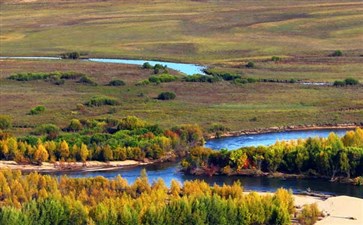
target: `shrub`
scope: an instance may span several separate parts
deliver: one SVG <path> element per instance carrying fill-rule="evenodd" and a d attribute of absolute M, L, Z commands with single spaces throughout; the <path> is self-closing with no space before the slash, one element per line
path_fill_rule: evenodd
<path fill-rule="evenodd" d="M 61 74 L 60 78 L 63 79 L 72 79 L 74 80 L 79 78 L 82 77 L 86 76 L 85 74 L 76 72 L 64 72 L 66 73 L 61 73 Z"/>
<path fill-rule="evenodd" d="M 53 139 L 57 137 L 58 137 L 60 130 L 61 129 L 57 126 L 53 124 L 42 124 L 35 128 L 35 131 L 34 129 L 33 134 L 38 135 L 44 135 L 46 134 L 49 139 Z"/>
<path fill-rule="evenodd" d="M 353 184 L 359 186 L 363 186 L 363 177 L 361 176 L 357 177 L 353 179 Z"/>
<path fill-rule="evenodd" d="M 343 55 L 342 51 L 338 50 L 335 51 L 330 55 L 334 57 L 339 57 Z"/>
<path fill-rule="evenodd" d="M 17 73 L 19 74 L 12 75 L 7 78 L 9 79 L 19 81 L 23 81 L 40 80 L 44 80 L 50 77 L 51 75 L 52 74 L 40 73 Z"/>
<path fill-rule="evenodd" d="M 202 75 L 198 74 L 193 74 L 195 75 L 186 76 L 184 79 L 184 81 L 189 82 L 205 82 L 212 83 L 216 82 L 220 80 L 220 78 L 215 76 Z"/>
<path fill-rule="evenodd" d="M 88 85 L 96 86 L 98 84 L 96 83 L 90 79 L 90 78 L 86 76 L 82 76 L 78 82 L 76 83 L 80 83 Z"/>
<path fill-rule="evenodd" d="M 272 56 L 271 58 L 271 62 L 272 61 L 276 62 L 281 61 L 281 58 L 277 56 Z"/>
<path fill-rule="evenodd" d="M 48 80 L 56 84 L 58 84 L 56 82 L 64 83 L 63 79 L 77 79 L 80 77 L 86 76 L 84 74 L 75 72 L 52 72 L 48 73 L 20 73 L 9 76 L 8 79 L 19 81 L 23 81 L 42 80 Z"/>
<path fill-rule="evenodd" d="M 108 97 L 98 96 L 94 96 L 96 97 L 92 97 L 89 101 L 85 103 L 85 105 L 90 106 L 94 106 L 111 105 L 118 105 L 119 103 L 116 99 Z"/>
<path fill-rule="evenodd" d="M 0 115 L 0 129 L 3 130 L 11 128 L 12 124 L 11 117 L 7 115 Z"/>
<path fill-rule="evenodd" d="M 299 216 L 298 217 L 298 221 L 303 225 L 313 225 L 318 219 L 318 218 L 321 214 L 321 213 L 318 208 L 316 203 L 309 205 L 305 205 L 302 210 Z"/>
<path fill-rule="evenodd" d="M 45 111 L 46 108 L 44 106 L 40 105 L 38 106 L 37 106 L 31 109 L 29 113 L 31 115 L 35 115 L 39 114 L 44 111 Z"/>
<path fill-rule="evenodd" d="M 171 100 L 176 98 L 176 94 L 173 92 L 163 92 L 159 94 L 157 98 L 157 99 L 162 100 Z"/>
<path fill-rule="evenodd" d="M 359 81 L 357 79 L 351 78 L 346 78 L 344 81 L 346 85 L 355 85 L 359 84 Z"/>
<path fill-rule="evenodd" d="M 333 84 L 334 86 L 338 86 L 353 85 L 358 85 L 359 83 L 360 82 L 356 79 L 352 78 L 346 78 L 346 79 L 342 81 L 343 80 L 336 80 Z"/>
<path fill-rule="evenodd" d="M 176 81 L 177 79 L 177 77 L 173 75 L 167 74 L 159 74 L 161 75 L 156 75 L 150 76 L 148 80 L 152 83 L 160 83 Z"/>
<path fill-rule="evenodd" d="M 152 69 L 153 68 L 149 62 L 145 62 L 142 66 L 142 68 L 147 69 Z"/>
<path fill-rule="evenodd" d="M 109 86 L 124 86 L 125 84 L 125 82 L 121 80 L 113 80 L 109 82 L 108 85 Z"/>
<path fill-rule="evenodd" d="M 134 85 L 139 86 L 144 86 L 150 84 L 150 81 L 148 80 L 142 80 L 138 82 Z"/>
<path fill-rule="evenodd" d="M 61 58 L 64 59 L 71 59 L 76 60 L 74 59 L 79 59 L 81 54 L 78 52 L 67 52 L 69 53 L 65 53 L 61 55 Z"/>
<path fill-rule="evenodd" d="M 81 120 L 76 119 L 72 119 L 68 127 L 67 128 L 68 131 L 72 131 L 74 132 L 82 130 L 83 127 L 80 121 Z"/>
<path fill-rule="evenodd" d="M 255 66 L 253 62 L 248 62 L 246 65 L 247 68 L 254 68 L 254 66 Z"/>
<path fill-rule="evenodd" d="M 333 84 L 335 86 L 345 86 L 345 82 L 340 80 L 336 80 Z"/>

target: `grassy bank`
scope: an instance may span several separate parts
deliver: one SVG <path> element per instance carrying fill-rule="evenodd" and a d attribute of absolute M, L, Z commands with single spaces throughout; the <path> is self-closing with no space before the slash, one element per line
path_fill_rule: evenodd
<path fill-rule="evenodd" d="M 135 115 L 153 124 L 157 123 L 166 128 L 176 125 L 188 123 L 197 123 L 207 130 L 217 123 L 223 125 L 231 130 L 241 130 L 279 126 L 313 124 L 336 123 L 361 122 L 363 110 L 363 89 L 359 87 L 329 87 L 309 86 L 297 84 L 267 83 L 234 84 L 224 81 L 213 83 L 202 83 L 184 82 L 180 80 L 167 83 L 143 85 L 134 85 L 154 74 L 152 70 L 146 70 L 135 66 L 74 61 L 37 61 L 3 60 L 0 65 L 1 104 L 0 113 L 10 115 L 13 119 L 14 126 L 13 131 L 18 134 L 26 134 L 31 128 L 43 123 L 53 123 L 61 127 L 67 126 L 72 118 L 120 118 L 130 115 Z M 66 80 L 63 85 L 55 85 L 44 80 L 18 81 L 6 79 L 12 74 L 22 72 L 52 72 L 55 71 L 73 71 L 83 73 L 98 85 L 85 85 L 72 80 Z M 94 96 L 106 96 L 117 100 L 119 104 L 96 107 L 88 107 L 83 105 Z M 162 101 L 154 99 L 163 91 L 171 91 L 176 93 L 176 99 L 169 101 Z M 45 106 L 45 111 L 35 115 L 29 115 L 30 110 L 39 105 Z M 105 85 L 116 79 L 123 80 L 127 85 L 116 87 Z"/>

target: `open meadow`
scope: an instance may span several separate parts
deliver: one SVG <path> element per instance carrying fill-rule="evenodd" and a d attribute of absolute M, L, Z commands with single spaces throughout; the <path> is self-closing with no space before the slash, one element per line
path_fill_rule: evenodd
<path fill-rule="evenodd" d="M 311 86 L 294 83 L 263 83 L 235 84 L 225 81 L 213 83 L 185 82 L 181 80 L 182 75 L 178 75 L 179 80 L 166 83 L 142 85 L 135 85 L 140 81 L 145 80 L 153 74 L 153 70 L 145 70 L 138 66 L 85 62 L 68 60 L 51 61 L 2 60 L 0 66 L 1 103 L 0 114 L 11 115 L 16 133 L 23 134 L 27 133 L 28 129 L 44 123 L 53 123 L 61 127 L 67 126 L 72 118 L 120 118 L 130 115 L 134 115 L 146 120 L 152 124 L 157 123 L 167 128 L 181 124 L 199 124 L 207 131 L 214 124 L 221 124 L 232 130 L 241 130 L 276 126 L 358 122 L 362 122 L 363 110 L 363 89 L 359 86 L 336 87 L 328 86 Z M 18 81 L 6 79 L 12 74 L 24 72 L 53 72 L 55 71 L 71 71 L 83 73 L 98 84 L 97 86 L 87 85 L 68 80 L 62 85 L 56 85 L 43 80 L 27 81 Z M 112 106 L 88 107 L 83 104 L 95 96 L 103 96 L 112 97 L 120 101 L 119 105 Z M 176 100 L 164 101 L 155 99 L 161 91 L 171 91 L 176 93 Z M 30 110 L 39 105 L 45 106 L 46 110 L 38 115 L 29 115 Z M 115 87 L 106 85 L 110 80 L 122 79 L 127 85 Z"/>

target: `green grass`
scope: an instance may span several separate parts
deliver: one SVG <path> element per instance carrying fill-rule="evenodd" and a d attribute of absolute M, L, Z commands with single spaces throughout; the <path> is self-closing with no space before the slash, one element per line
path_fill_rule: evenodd
<path fill-rule="evenodd" d="M 92 56 L 165 59 L 179 61 L 213 64 L 219 62 L 243 61 L 253 58 L 267 58 L 273 55 L 289 56 L 304 55 L 324 56 L 337 48 L 354 56 L 361 54 L 363 47 L 359 44 L 363 35 L 361 27 L 363 4 L 360 0 L 339 1 L 335 0 L 323 0 L 318 2 L 285 0 L 270 1 L 234 0 L 212 1 L 173 1 L 159 0 L 152 3 L 144 1 L 54 1 L 11 4 L 14 0 L 8 0 L 1 4 L 1 42 L 0 55 L 57 55 L 65 52 L 74 51 L 88 52 Z"/>
<path fill-rule="evenodd" d="M 153 124 L 157 123 L 164 127 L 169 127 L 186 123 L 199 124 L 207 131 L 215 122 L 221 124 L 233 130 L 238 130 L 288 125 L 358 122 L 363 118 L 363 89 L 359 87 L 314 87 L 295 84 L 261 83 L 238 85 L 223 81 L 215 83 L 196 83 L 177 81 L 155 85 L 135 86 L 138 81 L 146 79 L 153 74 L 153 70 L 146 70 L 136 66 L 72 61 L 39 61 L 5 60 L 0 64 L 0 79 L 1 101 L 0 114 L 11 115 L 15 127 L 13 131 L 18 134 L 27 134 L 31 129 L 21 127 L 33 127 L 45 123 L 54 123 L 61 127 L 67 126 L 72 118 L 119 118 L 131 115 L 137 116 Z M 99 85 L 89 86 L 80 84 L 72 80 L 66 80 L 64 85 L 56 85 L 43 81 L 30 81 L 22 82 L 5 79 L 11 74 L 22 72 L 50 72 L 53 71 L 72 71 L 84 73 Z M 85 107 L 81 111 L 77 105 L 85 103 L 95 96 L 103 96 L 116 99 L 120 104 L 113 106 Z M 154 99 L 163 91 L 176 92 L 176 99 L 169 101 L 161 101 Z M 27 115 L 30 109 L 38 105 L 44 105 L 47 109 L 39 115 Z M 125 80 L 126 85 L 117 87 L 107 86 L 108 82 L 115 79 Z M 175 75 L 179 75 L 171 71 Z"/>

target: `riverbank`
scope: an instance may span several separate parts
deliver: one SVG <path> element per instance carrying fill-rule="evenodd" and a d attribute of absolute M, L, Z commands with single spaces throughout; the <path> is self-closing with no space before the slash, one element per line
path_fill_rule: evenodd
<path fill-rule="evenodd" d="M 0 169 L 20 170 L 23 172 L 45 172 L 49 173 L 54 172 L 64 172 L 68 171 L 81 172 L 86 172 L 105 171 L 116 170 L 122 168 L 152 164 L 152 161 L 148 162 L 142 162 L 134 160 L 126 160 L 124 161 L 112 161 L 108 162 L 92 161 L 88 161 L 84 163 L 82 162 L 57 162 L 53 163 L 45 162 L 41 165 L 27 164 L 19 164 L 14 161 L 0 161 Z"/>
<path fill-rule="evenodd" d="M 206 137 L 207 140 L 221 138 L 229 137 L 233 137 L 247 135 L 263 134 L 280 132 L 299 131 L 320 130 L 330 129 L 334 130 L 345 129 L 355 129 L 359 127 L 363 127 L 362 123 L 344 123 L 342 124 L 330 124 L 318 125 L 314 124 L 308 125 L 295 125 L 287 126 L 263 128 L 250 129 L 237 131 L 229 131 L 218 135 L 214 134 L 208 134 Z"/>
<path fill-rule="evenodd" d="M 240 171 L 231 171 L 227 174 L 222 171 L 215 168 L 197 168 L 191 170 L 185 171 L 187 170 L 182 170 L 184 174 L 196 176 L 207 176 L 209 177 L 216 176 L 239 177 L 237 176 L 254 177 L 260 177 L 275 178 L 284 180 L 291 179 L 322 179 L 327 181 L 325 182 L 334 182 L 338 183 L 355 185 L 360 186 L 360 180 L 359 182 L 360 177 L 352 178 L 343 177 L 339 176 L 334 177 L 334 179 L 328 176 L 319 175 L 315 174 L 292 174 L 280 172 L 267 172 L 259 171 L 255 169 L 244 169 Z"/>

